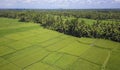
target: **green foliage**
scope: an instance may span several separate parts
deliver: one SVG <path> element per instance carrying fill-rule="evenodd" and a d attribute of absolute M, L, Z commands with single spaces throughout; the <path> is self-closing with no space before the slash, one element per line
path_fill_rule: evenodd
<path fill-rule="evenodd" d="M 20 11 L 14 10 L 5 10 L 1 11 L 0 12 L 0 17 L 18 18 L 19 18 L 19 21 L 24 22 L 33 22 L 41 24 L 44 27 L 53 30 L 63 33 L 78 37 L 83 37 L 98 38 L 107 39 L 115 41 L 120 42 L 120 20 L 119 22 L 120 17 L 117 15 L 120 15 L 119 11 L 117 10 L 87 10 L 75 10 L 77 11 L 69 10 L 67 11 L 65 10 L 61 12 L 56 10 L 51 11 L 47 10 L 46 11 L 38 10 L 24 10 Z"/>

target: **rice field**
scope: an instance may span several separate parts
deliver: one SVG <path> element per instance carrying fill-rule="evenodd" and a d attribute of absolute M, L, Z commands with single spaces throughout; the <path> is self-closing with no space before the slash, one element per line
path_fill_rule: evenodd
<path fill-rule="evenodd" d="M 120 47 L 120 43 L 102 39 L 83 38 L 79 38 L 71 36 L 66 35 L 58 32 L 46 29 L 42 27 L 38 24 L 32 23 L 18 22 L 18 20 L 16 19 L 0 18 L 0 70 L 120 70 Z"/>

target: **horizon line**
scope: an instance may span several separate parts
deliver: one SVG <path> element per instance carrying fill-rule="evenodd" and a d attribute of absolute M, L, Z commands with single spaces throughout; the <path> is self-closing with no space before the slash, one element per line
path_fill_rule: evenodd
<path fill-rule="evenodd" d="M 0 8 L 1 9 L 120 9 L 120 8 Z"/>

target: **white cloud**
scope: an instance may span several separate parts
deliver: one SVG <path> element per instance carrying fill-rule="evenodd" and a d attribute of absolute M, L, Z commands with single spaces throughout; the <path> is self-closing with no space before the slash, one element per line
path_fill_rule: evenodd
<path fill-rule="evenodd" d="M 90 7 L 88 6 L 95 7 L 104 5 L 109 6 L 107 5 L 112 6 L 110 5 L 115 6 L 117 6 L 114 4 L 119 4 L 120 2 L 120 0 L 0 0 L 0 7 L 6 7 L 4 6 L 11 7 L 22 7 L 20 6 L 25 7 L 36 7 L 40 8 L 38 7 L 43 8 L 41 7 L 45 8 L 49 7 L 52 8 L 56 7 L 57 9 L 57 7 L 61 8 L 65 8 L 78 7 L 78 8 L 81 7 Z"/>
<path fill-rule="evenodd" d="M 30 3 L 34 0 L 25 0 L 22 2 L 26 3 Z"/>
<path fill-rule="evenodd" d="M 26 3 L 31 3 L 39 1 L 40 0 L 24 0 L 21 2 Z M 18 1 L 20 2 L 21 0 Z"/>
<path fill-rule="evenodd" d="M 57 1 L 58 0 L 44 0 L 49 3 L 53 3 Z"/>
<path fill-rule="evenodd" d="M 113 0 L 116 2 L 120 2 L 120 0 Z"/>

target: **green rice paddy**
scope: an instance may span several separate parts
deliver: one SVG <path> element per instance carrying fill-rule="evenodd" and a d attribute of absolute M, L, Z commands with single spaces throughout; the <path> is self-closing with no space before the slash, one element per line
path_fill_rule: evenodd
<path fill-rule="evenodd" d="M 83 38 L 79 38 L 62 34 L 55 31 L 49 30 L 42 27 L 38 24 L 32 23 L 18 22 L 18 20 L 16 19 L 0 18 L 0 70 L 120 70 L 120 43 L 102 39 Z"/>

